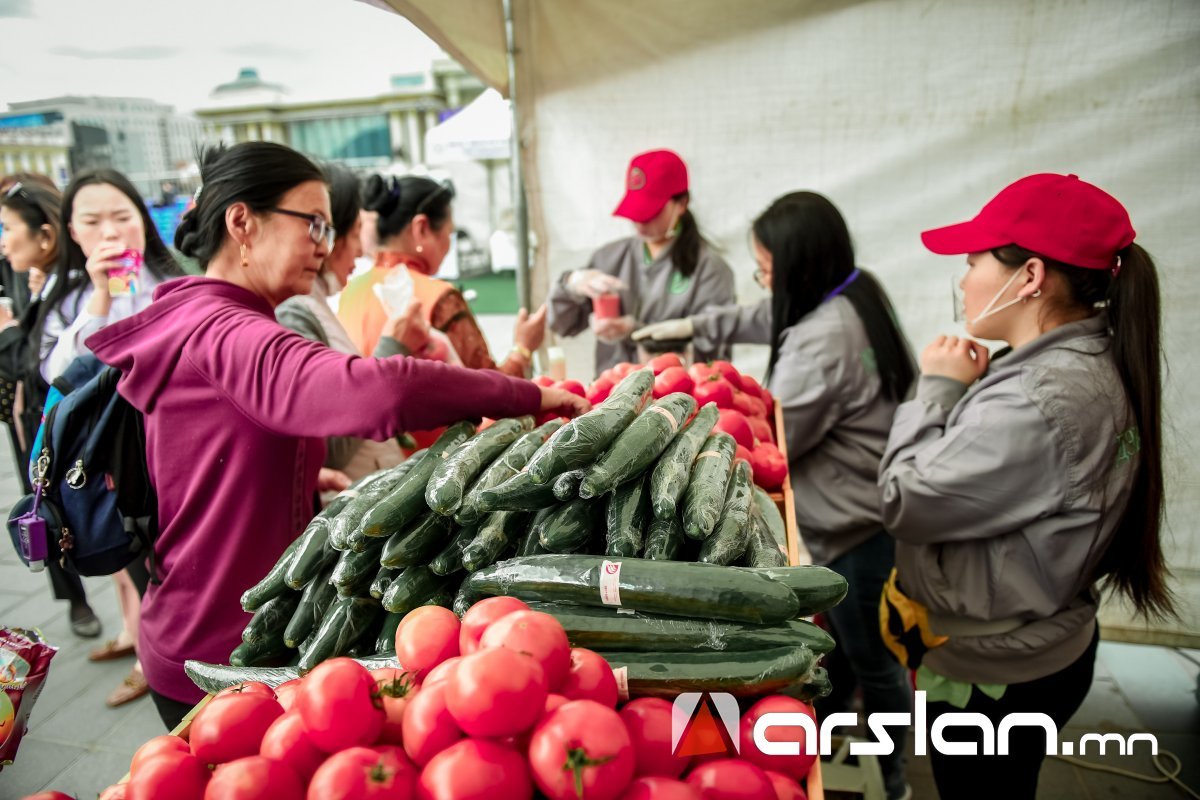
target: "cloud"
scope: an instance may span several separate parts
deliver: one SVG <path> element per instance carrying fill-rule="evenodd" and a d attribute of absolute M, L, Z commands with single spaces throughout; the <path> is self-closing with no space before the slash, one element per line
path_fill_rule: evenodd
<path fill-rule="evenodd" d="M 220 52 L 226 54 L 245 58 L 290 59 L 306 60 L 312 58 L 312 50 L 291 46 L 274 42 L 247 42 L 221 48 Z"/>
<path fill-rule="evenodd" d="M 78 58 L 87 60 L 100 59 L 125 60 L 156 60 L 170 58 L 181 53 L 183 49 L 176 47 L 145 45 L 135 45 L 108 49 L 98 48 L 90 48 L 75 46 L 59 46 L 50 48 L 48 52 L 54 55 Z"/>
<path fill-rule="evenodd" d="M 32 0 L 0 0 L 0 18 L 33 18 Z"/>

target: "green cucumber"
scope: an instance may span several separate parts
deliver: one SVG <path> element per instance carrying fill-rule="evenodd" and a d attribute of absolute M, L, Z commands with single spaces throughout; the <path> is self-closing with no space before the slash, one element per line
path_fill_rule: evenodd
<path fill-rule="evenodd" d="M 565 604 L 530 602 L 529 608 L 555 616 L 566 631 L 572 647 L 580 647 L 598 651 L 618 651 L 661 652 L 665 645 L 682 652 L 699 650 L 741 652 L 777 647 L 804 645 L 817 654 L 826 654 L 834 648 L 833 639 L 824 630 L 804 620 L 789 620 L 773 625 L 761 625 L 669 616 Z"/>
<path fill-rule="evenodd" d="M 190 659 L 185 661 L 184 670 L 188 678 L 202 691 L 211 694 L 215 694 L 223 689 L 242 683 L 252 681 L 262 682 L 273 688 L 300 677 L 298 667 L 248 667 L 214 664 Z M 394 652 L 356 660 L 367 670 L 398 666 Z"/>
<path fill-rule="evenodd" d="M 392 567 L 380 566 L 376 575 L 371 584 L 368 592 L 370 596 L 376 599 L 381 599 L 393 580 L 399 575 L 402 569 L 397 567 Z"/>
<path fill-rule="evenodd" d="M 680 552 L 684 543 L 684 534 L 678 516 L 674 514 L 667 519 L 654 518 L 650 523 L 647 533 L 643 555 L 645 559 L 661 561 L 679 560 Z"/>
<path fill-rule="evenodd" d="M 718 523 L 725 499 L 736 443 L 733 437 L 723 432 L 715 432 L 708 437 L 692 468 L 688 487 L 685 493 L 681 519 L 685 534 L 694 539 L 705 539 L 710 535 Z"/>
<path fill-rule="evenodd" d="M 480 495 L 486 490 L 494 488 L 518 474 L 525 466 L 530 458 L 563 423 L 562 419 L 554 419 L 523 435 L 489 466 L 484 471 L 467 492 L 459 509 L 455 514 L 455 520 L 461 525 L 473 524 L 480 521 L 486 514 L 478 508 Z"/>
<path fill-rule="evenodd" d="M 474 593 L 468 585 L 468 581 L 464 580 L 455 595 L 452 606 L 454 613 L 461 618 L 469 609 L 476 602 L 486 596 Z"/>
<path fill-rule="evenodd" d="M 577 498 L 564 504 L 543 519 L 538 530 L 539 541 L 542 548 L 551 553 L 573 553 L 583 550 L 591 540 L 595 531 L 599 524 L 603 510 L 602 504 L 581 498 Z"/>
<path fill-rule="evenodd" d="M 422 450 L 415 453 L 396 467 L 386 470 L 375 479 L 354 490 L 355 494 L 330 521 L 329 535 L 328 540 L 333 548 L 340 551 L 349 549 L 348 539 L 352 533 L 360 528 L 363 518 L 371 508 L 396 487 L 405 476 L 424 461 L 427 451 Z"/>
<path fill-rule="evenodd" d="M 827 670 L 823 667 L 814 667 L 801 683 L 780 692 L 807 703 L 827 696 L 831 693 L 832 687 Z"/>
<path fill-rule="evenodd" d="M 311 634 L 326 611 L 331 601 L 336 595 L 336 589 L 330 581 L 333 568 L 328 568 L 308 583 L 301 594 L 300 603 L 283 633 L 284 644 L 293 649 Z"/>
<path fill-rule="evenodd" d="M 847 594 L 847 580 L 834 571 L 822 566 L 810 565 L 766 569 L 736 568 L 735 570 L 756 573 L 776 581 L 792 590 L 798 601 L 799 609 L 796 616 L 810 616 L 837 605 Z"/>
<path fill-rule="evenodd" d="M 242 594 L 240 600 L 243 610 L 250 612 L 256 611 L 269 600 L 282 595 L 290 590 L 286 582 L 286 575 L 301 541 L 299 537 L 288 546 L 275 564 L 261 580 Z"/>
<path fill-rule="evenodd" d="M 747 545 L 745 555 L 745 565 L 751 567 L 765 568 L 786 567 L 788 561 L 786 551 L 780 548 L 769 531 L 756 501 L 751 508 Z"/>
<path fill-rule="evenodd" d="M 464 548 L 476 535 L 479 526 L 469 525 L 458 530 L 450 541 L 429 563 L 430 568 L 436 575 L 446 576 L 463 569 L 462 553 Z"/>
<path fill-rule="evenodd" d="M 229 657 L 230 665 L 234 667 L 260 667 L 267 664 L 276 663 L 286 658 L 291 652 L 278 637 L 272 637 L 253 644 L 242 642 L 232 651 Z"/>
<path fill-rule="evenodd" d="M 651 502 L 655 518 L 666 520 L 679 515 L 681 502 L 689 484 L 690 474 L 696 458 L 720 415 L 715 403 L 706 403 L 662 454 L 652 473 L 650 486 Z"/>
<path fill-rule="evenodd" d="M 547 552 L 540 544 L 539 532 L 546 519 L 557 510 L 559 506 L 551 506 L 540 510 L 534 515 L 528 526 L 527 532 L 521 537 L 516 553 L 517 557 L 543 554 Z"/>
<path fill-rule="evenodd" d="M 677 435 L 681 426 L 696 409 L 696 399 L 685 393 L 673 393 L 657 401 L 644 411 L 624 430 L 591 468 L 580 485 L 579 496 L 585 498 L 595 498 L 612 491 L 622 484 L 642 474 L 658 458 Z"/>
<path fill-rule="evenodd" d="M 300 603 L 301 593 L 289 589 L 286 593 L 270 599 L 258 608 L 242 633 L 242 641 L 248 644 L 259 644 L 269 638 L 277 638 L 282 641 L 284 631 Z"/>
<path fill-rule="evenodd" d="M 312 520 L 301 535 L 296 551 L 285 575 L 285 582 L 289 588 L 300 590 L 306 585 L 329 564 L 332 550 L 328 545 L 330 525 L 329 519 L 319 516 Z"/>
<path fill-rule="evenodd" d="M 489 465 L 507 449 L 523 433 L 532 428 L 532 418 L 527 417 L 518 419 L 502 419 L 463 443 L 435 468 L 426 487 L 425 498 L 428 507 L 437 513 L 448 516 L 453 515 L 461 505 L 465 492 L 483 468 Z"/>
<path fill-rule="evenodd" d="M 426 566 L 414 566 L 406 569 L 392 582 L 383 598 L 383 608 L 389 612 L 406 613 L 419 606 L 442 586 L 447 579 L 436 575 Z"/>
<path fill-rule="evenodd" d="M 380 602 L 372 598 L 350 597 L 339 597 L 333 603 L 315 634 L 311 644 L 299 662 L 300 672 L 306 672 L 327 659 L 346 654 L 378 619 L 381 614 Z"/>
<path fill-rule="evenodd" d="M 457 590 L 457 586 L 450 585 L 441 587 L 432 595 L 424 600 L 421 605 L 424 606 L 437 606 L 449 609 L 452 608 L 455 595 Z"/>
<path fill-rule="evenodd" d="M 499 558 L 505 547 L 516 540 L 528 520 L 529 516 L 526 512 L 514 511 L 494 512 L 486 518 L 473 539 L 462 548 L 462 566 L 469 572 L 492 564 Z"/>
<path fill-rule="evenodd" d="M 745 460 L 737 460 L 728 485 L 726 497 L 716 529 L 704 540 L 698 562 L 724 565 L 730 565 L 739 560 L 747 549 L 752 480 L 750 466 Z"/>
<path fill-rule="evenodd" d="M 579 488 L 582 481 L 587 474 L 587 469 L 580 469 L 566 472 L 556 477 L 553 481 L 553 496 L 561 502 L 566 502 L 579 497 Z"/>
<path fill-rule="evenodd" d="M 406 475 L 395 488 L 369 510 L 362 519 L 361 532 L 368 537 L 388 537 L 403 529 L 421 515 L 429 510 L 425 500 L 425 489 L 433 473 L 455 448 L 474 433 L 474 424 L 465 421 L 449 426 L 429 449 L 426 458 Z"/>
<path fill-rule="evenodd" d="M 537 600 L 595 606 L 614 605 L 650 613 L 766 624 L 780 622 L 798 616 L 799 601 L 789 587 L 755 571 L 683 562 L 634 559 L 616 559 L 579 555 L 542 555 L 507 560 L 470 574 L 464 583 L 474 595 L 512 595 L 526 601 Z M 600 596 L 602 570 L 604 574 L 605 597 Z"/>
<path fill-rule="evenodd" d="M 408 530 L 395 533 L 386 542 L 379 559 L 379 563 L 386 567 L 406 568 L 426 563 L 445 546 L 450 537 L 453 521 L 449 518 L 427 510 L 425 516 L 421 518 Z"/>
<path fill-rule="evenodd" d="M 642 552 L 648 511 L 648 476 L 644 475 L 642 477 L 628 482 L 613 491 L 608 501 L 606 512 L 606 555 L 624 557 L 636 557 Z"/>
<path fill-rule="evenodd" d="M 356 552 L 352 550 L 342 552 L 334 568 L 331 579 L 340 596 L 357 596 L 367 594 L 370 586 L 380 567 L 380 554 L 384 547 L 384 542 L 380 540 L 373 540 L 372 544 L 362 552 Z"/>
<path fill-rule="evenodd" d="M 724 692 L 739 697 L 754 697 L 776 693 L 802 680 L 812 670 L 816 656 L 806 647 L 801 645 L 767 648 L 744 652 L 699 651 L 695 652 L 637 652 L 599 651 L 615 670 L 625 669 L 630 697 L 660 697 L 673 699 L 683 692 Z"/>
<path fill-rule="evenodd" d="M 404 614 L 392 612 L 387 612 L 380 633 L 375 642 L 375 652 L 395 651 L 395 637 L 399 623 L 404 618 Z"/>
<path fill-rule="evenodd" d="M 513 510 L 536 510 L 556 503 L 552 483 L 535 483 L 528 471 L 522 471 L 498 486 L 482 491 L 477 506 L 479 510 L 485 513 Z"/>

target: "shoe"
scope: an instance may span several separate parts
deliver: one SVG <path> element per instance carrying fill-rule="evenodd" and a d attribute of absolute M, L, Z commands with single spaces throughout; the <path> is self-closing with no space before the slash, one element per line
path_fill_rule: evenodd
<path fill-rule="evenodd" d="M 115 639 L 108 641 L 102 646 L 91 651 L 88 656 L 88 660 L 94 662 L 101 662 L 113 660 L 135 655 L 135 645 L 119 645 Z"/>
<path fill-rule="evenodd" d="M 136 669 L 131 669 L 121 685 L 111 692 L 106 699 L 106 704 L 110 707 L 117 707 L 146 695 L 149 691 L 149 686 L 142 672 Z"/>
<path fill-rule="evenodd" d="M 73 633 L 77 636 L 83 638 L 98 638 L 102 631 L 102 625 L 89 606 L 72 607 L 70 614 L 70 626 Z"/>

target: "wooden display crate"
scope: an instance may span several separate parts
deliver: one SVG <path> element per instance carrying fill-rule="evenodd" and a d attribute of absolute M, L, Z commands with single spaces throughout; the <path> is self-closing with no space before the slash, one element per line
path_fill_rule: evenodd
<path fill-rule="evenodd" d="M 811 562 L 806 549 L 801 544 L 795 509 L 795 499 L 789 477 L 784 482 L 782 489 L 768 493 L 776 504 L 785 522 L 788 564 L 794 566 Z M 788 456 L 782 408 L 777 401 L 774 406 L 774 416 L 776 443 L 785 461 L 788 462 Z"/>

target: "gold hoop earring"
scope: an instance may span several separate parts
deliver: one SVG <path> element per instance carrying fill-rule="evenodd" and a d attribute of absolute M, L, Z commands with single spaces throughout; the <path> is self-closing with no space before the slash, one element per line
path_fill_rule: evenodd
<path fill-rule="evenodd" d="M 248 268 L 249 265 L 248 260 L 247 248 L 245 244 L 241 244 L 240 248 L 241 266 L 244 268 Z"/>

